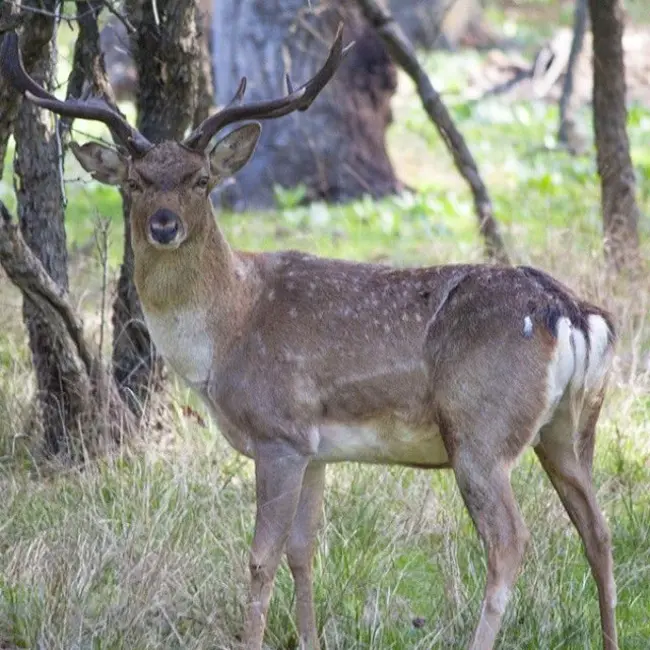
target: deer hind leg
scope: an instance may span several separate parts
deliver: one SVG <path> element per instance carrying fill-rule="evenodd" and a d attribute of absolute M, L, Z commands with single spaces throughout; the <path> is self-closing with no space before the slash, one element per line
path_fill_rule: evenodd
<path fill-rule="evenodd" d="M 509 471 L 505 465 L 488 466 L 485 462 L 485 457 L 475 453 L 471 455 L 458 453 L 453 464 L 457 481 L 465 503 L 486 549 L 488 560 L 486 588 L 479 618 L 469 650 L 492 650 L 501 625 L 501 620 L 525 553 L 529 534 L 516 503 L 510 483 Z"/>
<path fill-rule="evenodd" d="M 536 454 L 550 479 L 581 538 L 590 567 L 598 588 L 604 650 L 618 650 L 615 613 L 616 589 L 613 573 L 613 560 L 610 533 L 606 522 L 598 506 L 592 478 L 592 459 L 596 425 L 602 401 L 600 397 L 596 404 L 591 405 L 581 419 L 581 427 L 575 440 L 572 429 L 572 421 L 567 413 L 559 413 L 555 420 L 542 430 L 539 444 L 535 448 Z"/>
<path fill-rule="evenodd" d="M 308 459 L 298 454 L 286 444 L 269 442 L 257 445 L 255 461 L 257 504 L 257 509 L 254 535 L 250 553 L 251 586 L 248 616 L 245 628 L 245 640 L 247 650 L 261 650 L 270 598 L 277 569 L 283 554 L 292 526 L 298 505 L 305 471 L 308 464 Z"/>
<path fill-rule="evenodd" d="M 305 472 L 299 503 L 286 548 L 287 560 L 294 579 L 296 594 L 296 603 L 299 637 L 299 650 L 320 650 L 315 620 L 313 597 L 313 558 L 316 542 L 317 530 L 321 520 L 325 475 L 325 464 L 309 464 Z"/>

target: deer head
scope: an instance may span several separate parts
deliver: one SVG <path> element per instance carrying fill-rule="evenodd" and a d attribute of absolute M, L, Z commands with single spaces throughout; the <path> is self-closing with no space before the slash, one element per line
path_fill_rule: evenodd
<path fill-rule="evenodd" d="M 98 143 L 87 143 L 81 146 L 73 145 L 73 152 L 85 170 L 100 182 L 122 186 L 131 198 L 131 223 L 134 245 L 147 244 L 159 250 L 175 250 L 185 242 L 201 237 L 212 218 L 209 196 L 212 189 L 224 179 L 236 173 L 252 156 L 262 129 L 258 123 L 249 123 L 236 129 L 221 139 L 209 150 L 199 151 L 173 141 L 165 142 L 152 147 L 142 156 L 128 156 Z"/>
<path fill-rule="evenodd" d="M 219 131 L 232 124 L 246 120 L 278 118 L 294 111 L 305 111 L 332 77 L 350 46 L 342 47 L 342 25 L 339 25 L 334 42 L 324 65 L 311 80 L 295 90 L 287 75 L 288 95 L 279 99 L 240 105 L 246 88 L 246 78 L 242 79 L 233 100 L 223 109 L 208 118 L 182 142 L 168 141 L 154 145 L 127 123 L 125 119 L 100 99 L 60 101 L 36 83 L 24 69 L 16 32 L 5 35 L 0 53 L 0 65 L 3 72 L 25 96 L 38 105 L 60 115 L 100 121 L 109 126 L 118 145 L 117 149 L 98 143 L 72 144 L 72 151 L 84 169 L 100 182 L 112 185 L 121 185 L 131 200 L 131 220 L 134 245 L 147 245 L 159 250 L 173 250 L 202 235 L 213 219 L 208 195 L 216 185 L 242 168 L 253 154 L 261 132 L 260 123 L 252 122 L 236 128 L 210 147 L 211 140 Z"/>

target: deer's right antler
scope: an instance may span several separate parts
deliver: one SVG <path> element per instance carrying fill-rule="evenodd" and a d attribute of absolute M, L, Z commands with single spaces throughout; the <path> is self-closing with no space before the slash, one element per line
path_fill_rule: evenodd
<path fill-rule="evenodd" d="M 308 81 L 295 90 L 288 75 L 286 77 L 288 93 L 285 97 L 268 101 L 256 102 L 242 106 L 238 105 L 242 98 L 246 87 L 246 77 L 242 78 L 237 93 L 233 99 L 225 108 L 204 120 L 193 133 L 186 138 L 183 143 L 186 147 L 200 151 L 205 149 L 213 136 L 227 125 L 245 120 L 278 118 L 295 111 L 305 111 L 312 103 L 333 76 L 346 53 L 353 46 L 352 42 L 343 48 L 342 41 L 343 24 L 339 24 L 337 31 L 327 59 L 319 71 Z"/>
<path fill-rule="evenodd" d="M 154 146 L 136 129 L 131 126 L 121 115 L 110 108 L 102 99 L 92 98 L 88 100 L 70 99 L 63 101 L 58 99 L 42 87 L 28 75 L 24 67 L 19 46 L 19 39 L 16 32 L 7 32 L 4 37 L 0 50 L 0 70 L 16 89 L 25 94 L 27 98 L 39 106 L 62 116 L 99 121 L 107 125 L 119 141 L 133 156 L 141 156 Z"/>

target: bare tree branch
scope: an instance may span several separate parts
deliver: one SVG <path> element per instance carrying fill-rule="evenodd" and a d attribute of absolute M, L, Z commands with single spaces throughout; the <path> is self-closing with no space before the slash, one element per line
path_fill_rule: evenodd
<path fill-rule="evenodd" d="M 117 18 L 124 26 L 126 28 L 127 34 L 131 35 L 135 33 L 136 29 L 125 14 L 116 9 L 113 2 L 110 2 L 110 0 L 99 0 L 103 6 L 105 6 L 109 12 Z"/>
<path fill-rule="evenodd" d="M 479 221 L 479 229 L 485 240 L 487 257 L 508 265 L 509 259 L 497 223 L 494 218 L 492 204 L 486 187 L 482 180 L 476 163 L 462 135 L 456 127 L 440 96 L 434 88 L 426 73 L 418 61 L 411 45 L 390 13 L 375 0 L 357 0 L 366 18 L 381 36 L 391 56 L 405 71 L 415 83 L 424 107 L 450 152 L 458 170 L 470 187 L 473 195 L 475 208 Z"/>

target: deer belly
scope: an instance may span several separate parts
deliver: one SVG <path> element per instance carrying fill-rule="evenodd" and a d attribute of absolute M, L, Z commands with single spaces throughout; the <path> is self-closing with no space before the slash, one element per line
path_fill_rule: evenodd
<path fill-rule="evenodd" d="M 187 310 L 181 312 L 159 315 L 145 312 L 145 320 L 153 341 L 164 359 L 173 369 L 177 373 L 190 384 L 197 385 L 204 383 L 209 377 L 213 359 L 213 344 L 205 328 L 205 313 L 201 310 Z"/>
<path fill-rule="evenodd" d="M 321 424 L 319 431 L 319 442 L 316 459 L 326 462 L 348 461 L 374 463 L 398 464 L 433 467 L 448 464 L 449 460 L 440 432 L 435 426 L 419 429 L 411 429 L 398 422 L 389 424 L 381 423 L 368 423 L 351 425 L 334 423 Z"/>

